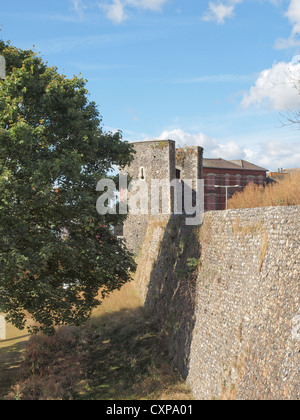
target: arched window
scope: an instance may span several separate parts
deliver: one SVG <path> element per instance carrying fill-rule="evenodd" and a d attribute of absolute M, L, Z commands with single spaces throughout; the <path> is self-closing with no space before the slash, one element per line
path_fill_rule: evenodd
<path fill-rule="evenodd" d="M 239 173 L 237 176 L 236 174 L 236 184 L 240 186 L 242 186 L 242 177 Z"/>
<path fill-rule="evenodd" d="M 246 177 L 246 183 L 247 185 L 251 183 L 255 183 L 255 177 L 251 175 L 250 175 Z"/>
<path fill-rule="evenodd" d="M 230 185 L 230 176 L 231 175 L 227 174 L 225 176 L 225 185 L 228 186 Z"/>
<path fill-rule="evenodd" d="M 263 185 L 264 179 L 264 177 L 262 176 L 258 176 L 258 183 L 259 185 Z"/>
<path fill-rule="evenodd" d="M 216 175 L 214 174 L 207 174 L 207 187 L 209 190 L 213 190 L 215 189 L 216 181 Z"/>

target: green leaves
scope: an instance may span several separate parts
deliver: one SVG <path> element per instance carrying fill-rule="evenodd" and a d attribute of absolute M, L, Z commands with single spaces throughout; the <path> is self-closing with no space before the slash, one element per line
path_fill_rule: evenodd
<path fill-rule="evenodd" d="M 102 133 L 101 118 L 95 104 L 87 99 L 86 81 L 75 76 L 71 79 L 59 74 L 55 67 L 48 67 L 31 51 L 23 51 L 0 41 L 0 54 L 5 56 L 7 64 L 7 78 L 0 82 L 0 312 L 5 312 L 10 320 L 18 327 L 23 327 L 28 313 L 36 323 L 36 328 L 51 334 L 55 325 L 80 324 L 89 317 L 93 308 L 99 304 L 97 297 L 100 290 L 103 297 L 130 280 L 130 273 L 136 268 L 132 256 L 109 232 L 109 223 L 117 224 L 123 220 L 118 216 L 99 216 L 96 210 L 97 193 L 96 185 L 99 180 L 107 175 L 113 165 L 123 166 L 131 161 L 133 154 L 131 146 L 122 140 L 121 133 Z"/>

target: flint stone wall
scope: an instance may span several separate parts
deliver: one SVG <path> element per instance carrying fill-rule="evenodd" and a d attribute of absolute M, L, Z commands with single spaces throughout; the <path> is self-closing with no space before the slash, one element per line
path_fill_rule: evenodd
<path fill-rule="evenodd" d="M 293 329 L 294 320 L 300 312 L 300 207 L 277 207 L 275 208 L 242 210 L 208 213 L 201 231 L 200 241 L 202 245 L 201 268 L 198 276 L 196 318 L 190 357 L 188 380 L 192 387 L 196 397 L 208 399 L 215 398 L 264 399 L 299 399 L 300 395 L 300 342 L 296 339 Z"/>
<path fill-rule="evenodd" d="M 185 228 L 179 225 L 178 219 L 157 221 L 150 218 L 141 251 L 139 268 L 137 275 L 145 300 L 147 310 L 169 331 L 170 343 L 170 355 L 190 385 L 196 399 L 263 399 L 299 399 L 300 339 L 299 335 L 300 295 L 300 207 L 276 207 L 259 209 L 235 210 L 206 213 L 203 226 L 196 228 L 201 253 L 194 283 L 190 270 L 191 261 L 195 265 L 195 246 L 192 260 L 188 258 L 190 232 L 183 234 Z M 183 263 L 188 265 L 184 276 Z M 194 233 L 191 240 L 195 242 Z"/>

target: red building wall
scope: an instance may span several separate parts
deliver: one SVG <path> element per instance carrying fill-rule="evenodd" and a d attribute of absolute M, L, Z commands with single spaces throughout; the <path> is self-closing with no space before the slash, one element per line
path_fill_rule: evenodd
<path fill-rule="evenodd" d="M 228 198 L 231 198 L 235 192 L 243 190 L 250 182 L 263 185 L 266 180 L 266 171 L 261 171 L 242 169 L 212 168 L 203 168 L 203 173 L 205 189 L 205 211 L 214 210 L 226 210 L 226 188 L 218 188 L 214 185 L 223 186 L 227 185 L 233 187 L 228 189 Z M 241 188 L 235 188 L 234 185 L 240 185 Z"/>

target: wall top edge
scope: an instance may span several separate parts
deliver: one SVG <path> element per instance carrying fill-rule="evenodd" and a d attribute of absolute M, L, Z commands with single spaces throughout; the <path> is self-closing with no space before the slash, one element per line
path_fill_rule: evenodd
<path fill-rule="evenodd" d="M 224 217 L 233 215 L 237 214 L 258 213 L 273 213 L 271 212 L 280 213 L 300 213 L 300 206 L 272 206 L 268 207 L 257 207 L 251 208 L 233 209 L 217 211 L 209 211 L 204 214 L 210 215 L 214 215 L 216 217 L 221 216 L 219 217 Z"/>
<path fill-rule="evenodd" d="M 130 142 L 131 145 L 140 144 L 145 144 L 150 143 L 148 144 L 155 143 L 162 143 L 166 142 L 173 143 L 177 143 L 173 140 L 168 139 L 162 140 L 157 140 L 153 139 L 155 140 L 150 140 L 134 142 Z"/>

